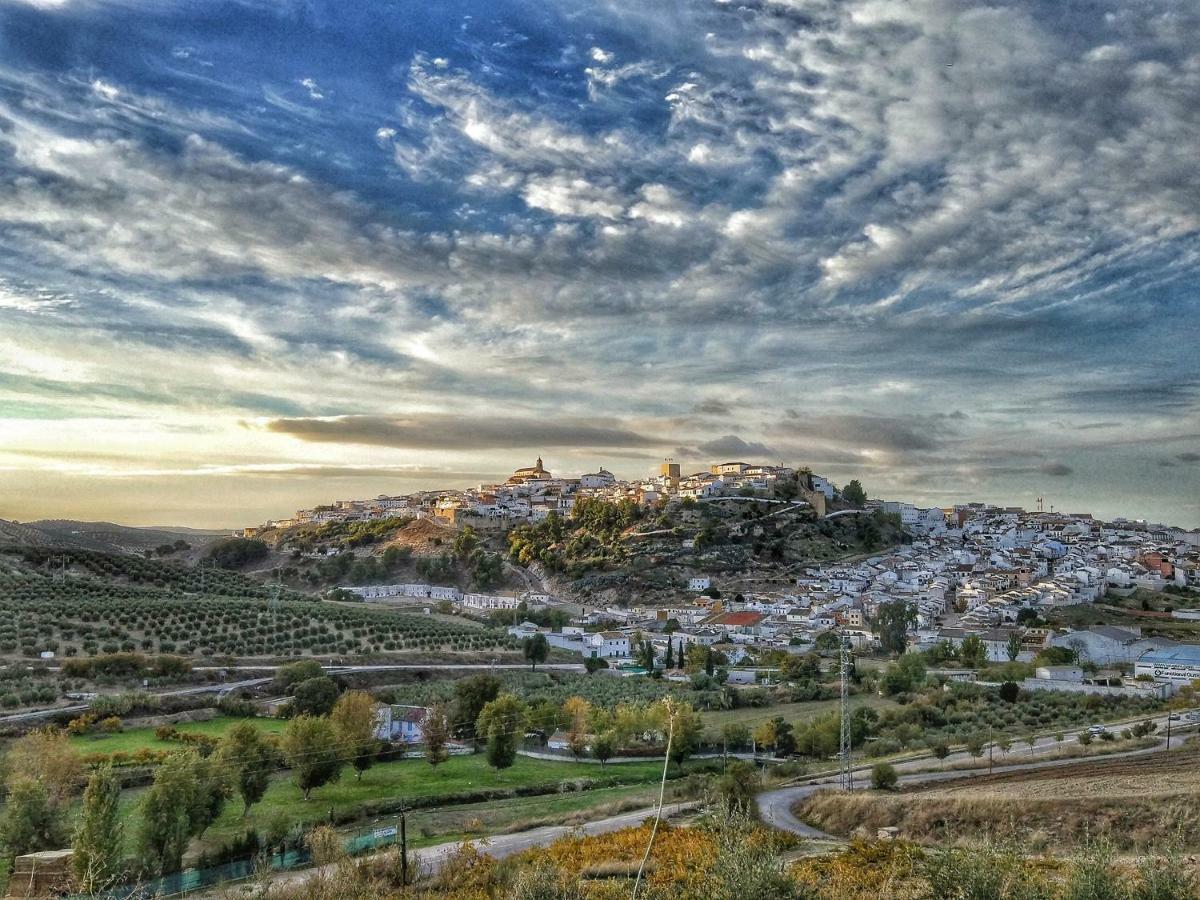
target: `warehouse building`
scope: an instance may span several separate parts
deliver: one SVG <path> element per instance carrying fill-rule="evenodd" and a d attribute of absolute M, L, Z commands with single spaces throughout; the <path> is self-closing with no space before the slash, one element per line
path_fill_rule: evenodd
<path fill-rule="evenodd" d="M 1147 675 L 1159 682 L 1165 682 L 1178 685 L 1187 684 L 1200 679 L 1200 645 L 1184 644 L 1169 648 L 1149 651 L 1141 655 L 1135 663 L 1135 676 Z"/>

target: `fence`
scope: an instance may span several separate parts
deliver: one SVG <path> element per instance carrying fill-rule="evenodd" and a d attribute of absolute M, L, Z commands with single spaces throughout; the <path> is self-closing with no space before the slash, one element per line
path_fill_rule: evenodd
<path fill-rule="evenodd" d="M 202 869 L 187 869 L 179 873 L 148 881 L 132 883 L 99 894 L 73 895 L 69 900 L 87 900 L 98 897 L 108 900 L 146 900 L 181 895 L 226 883 L 248 879 L 263 870 L 282 871 L 306 867 L 312 863 L 312 853 L 303 848 L 268 855 L 264 854 Z M 353 856 L 395 844 L 398 832 L 396 826 L 376 827 L 370 832 L 350 837 L 344 844 L 346 851 Z"/>

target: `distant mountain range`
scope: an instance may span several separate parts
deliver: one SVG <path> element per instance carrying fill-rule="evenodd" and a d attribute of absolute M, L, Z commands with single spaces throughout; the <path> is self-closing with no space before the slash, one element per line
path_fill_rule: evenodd
<path fill-rule="evenodd" d="M 83 522 L 68 520 L 48 520 L 20 523 L 0 519 L 0 544 L 15 544 L 43 547 L 79 548 L 111 552 L 137 552 L 182 540 L 195 547 L 231 533 L 226 530 L 205 530 L 171 526 L 145 527 L 133 527 L 104 522 Z"/>

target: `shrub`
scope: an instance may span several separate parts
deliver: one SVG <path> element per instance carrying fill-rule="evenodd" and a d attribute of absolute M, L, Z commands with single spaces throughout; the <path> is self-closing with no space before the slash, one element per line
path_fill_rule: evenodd
<path fill-rule="evenodd" d="M 874 765 L 872 769 L 871 777 L 872 787 L 877 790 L 893 790 L 896 786 L 898 782 L 898 776 L 894 767 L 890 764 L 881 762 Z"/>

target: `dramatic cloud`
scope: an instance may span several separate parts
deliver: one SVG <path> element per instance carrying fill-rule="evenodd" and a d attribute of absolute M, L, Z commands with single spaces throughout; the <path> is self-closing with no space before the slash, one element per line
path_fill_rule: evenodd
<path fill-rule="evenodd" d="M 232 524 L 366 487 L 373 471 L 386 491 L 472 473 L 499 475 L 544 446 L 560 471 L 589 470 L 611 458 L 619 476 L 643 475 L 665 451 L 698 466 L 720 456 L 809 464 L 838 481 L 860 476 L 873 494 L 941 504 L 967 498 L 1026 504 L 1052 490 L 1060 505 L 1198 524 L 1200 403 L 1194 348 L 1200 340 L 1200 174 L 1193 157 L 1200 140 L 1200 8 L 1174 1 L 995 4 L 977 0 L 814 0 L 810 3 L 610 0 L 535 6 L 501 1 L 481 17 L 444 4 L 416 5 L 402 17 L 376 0 L 217 6 L 113 0 L 27 0 L 0 5 L 0 514 L 133 515 L 160 522 L 194 504 L 209 524 Z M 239 485 L 223 506 L 209 486 L 224 477 Z M 157 499 L 172 476 L 180 485 L 169 508 Z M 241 499 L 258 470 L 262 502 Z M 284 489 L 290 471 L 304 491 Z"/>
<path fill-rule="evenodd" d="M 732 434 L 728 434 L 714 440 L 699 444 L 697 449 L 702 454 L 708 457 L 719 457 L 730 460 L 740 459 L 745 460 L 755 460 L 772 459 L 776 456 L 775 452 L 765 445 L 758 442 L 747 442 Z"/>
<path fill-rule="evenodd" d="M 795 423 L 793 432 L 796 437 L 810 437 L 848 447 L 902 452 L 935 450 L 941 447 L 949 431 L 940 417 L 896 417 L 881 415 L 809 415 L 794 413 L 792 417 Z"/>
<path fill-rule="evenodd" d="M 328 419 L 280 419 L 266 423 L 269 431 L 293 436 L 307 441 L 377 445 L 406 448 L 443 449 L 453 446 L 464 446 L 479 450 L 548 447 L 577 447 L 622 448 L 663 446 L 664 442 L 618 427 L 606 427 L 585 421 L 573 422 L 564 421 L 554 422 L 520 418 L 427 415 L 400 417 L 351 416 Z"/>
<path fill-rule="evenodd" d="M 1071 467 L 1062 463 L 1047 463 L 1038 467 L 1041 473 L 1055 477 L 1066 477 L 1073 474 L 1074 469 Z"/>

